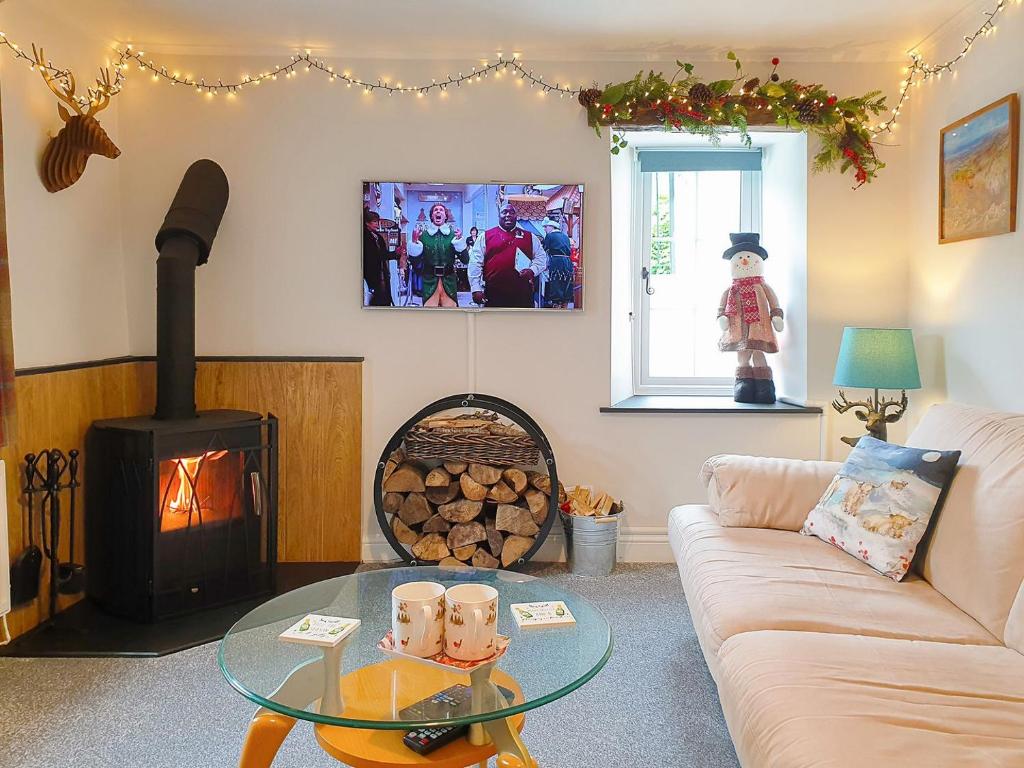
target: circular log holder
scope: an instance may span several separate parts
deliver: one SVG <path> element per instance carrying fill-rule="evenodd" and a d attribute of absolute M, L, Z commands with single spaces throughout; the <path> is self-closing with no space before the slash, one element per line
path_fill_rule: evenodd
<path fill-rule="evenodd" d="M 393 549 L 409 565 L 436 565 L 436 561 L 421 561 L 416 559 L 408 548 L 400 542 L 392 529 L 388 513 L 383 510 L 383 485 L 384 473 L 387 462 L 395 450 L 402 446 L 407 434 L 417 425 L 426 418 L 452 409 L 469 408 L 491 411 L 509 419 L 524 430 L 536 446 L 540 455 L 540 461 L 547 470 L 551 483 L 551 490 L 548 496 L 548 513 L 538 533 L 533 547 L 506 568 L 512 569 L 520 567 L 533 557 L 546 539 L 553 523 L 558 516 L 558 504 L 559 486 L 554 456 L 547 438 L 536 421 L 516 405 L 491 395 L 467 393 L 442 398 L 423 408 L 397 430 L 384 448 L 376 468 L 373 487 L 374 506 L 379 526 Z"/>

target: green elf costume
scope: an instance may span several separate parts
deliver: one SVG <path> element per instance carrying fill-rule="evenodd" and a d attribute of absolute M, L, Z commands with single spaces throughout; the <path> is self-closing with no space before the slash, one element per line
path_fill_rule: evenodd
<path fill-rule="evenodd" d="M 434 295 L 440 281 L 444 293 L 453 301 L 457 301 L 457 274 L 455 268 L 455 261 L 458 254 L 466 252 L 466 242 L 464 236 L 457 237 L 450 223 L 446 222 L 439 226 L 430 221 L 419 235 L 419 241 L 411 241 L 408 245 L 408 256 L 415 258 L 422 254 L 423 258 L 420 273 L 422 280 L 422 294 L 424 303 Z"/>

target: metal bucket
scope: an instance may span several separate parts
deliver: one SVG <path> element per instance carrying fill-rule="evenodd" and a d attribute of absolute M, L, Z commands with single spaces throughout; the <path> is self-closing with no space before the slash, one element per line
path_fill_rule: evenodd
<path fill-rule="evenodd" d="M 613 571 L 616 560 L 616 549 L 620 515 L 608 516 L 577 516 L 560 512 L 563 528 L 565 533 L 567 557 L 573 574 L 583 576 L 607 576 Z"/>

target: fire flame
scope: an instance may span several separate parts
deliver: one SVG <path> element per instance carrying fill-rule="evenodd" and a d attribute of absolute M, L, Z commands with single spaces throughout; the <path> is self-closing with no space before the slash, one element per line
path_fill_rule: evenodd
<path fill-rule="evenodd" d="M 175 459 L 178 485 L 176 493 L 168 504 L 168 509 L 175 513 L 184 513 L 192 510 L 194 499 L 196 477 L 204 461 L 215 461 L 228 453 L 224 450 L 219 451 L 208 451 L 199 456 Z M 200 505 L 196 503 L 197 510 Z"/>

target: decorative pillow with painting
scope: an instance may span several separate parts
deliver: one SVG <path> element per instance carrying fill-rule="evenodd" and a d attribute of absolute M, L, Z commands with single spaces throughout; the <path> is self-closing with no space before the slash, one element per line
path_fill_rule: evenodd
<path fill-rule="evenodd" d="M 901 447 L 865 435 L 859 441 L 804 523 L 800 533 L 817 537 L 849 553 L 895 581 L 901 580 L 908 570 L 917 547 L 940 503 L 956 469 L 961 451 L 938 451 Z"/>

